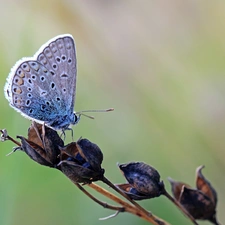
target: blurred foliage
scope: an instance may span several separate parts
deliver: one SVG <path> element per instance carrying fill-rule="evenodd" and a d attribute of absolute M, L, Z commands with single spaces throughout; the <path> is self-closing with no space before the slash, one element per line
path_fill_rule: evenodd
<path fill-rule="evenodd" d="M 181 180 L 194 186 L 193 177 L 198 166 L 205 165 L 204 174 L 218 192 L 218 221 L 225 221 L 223 210 L 225 206 L 225 185 L 224 178 L 225 162 L 225 31 L 224 27 L 225 15 L 225 1 L 146 1 L 106 1 L 98 0 L 86 1 L 52 0 L 38 1 L 12 0 L 6 1 L 0 0 L 0 49 L 1 66 L 0 87 L 2 91 L 0 97 L 1 107 L 0 128 L 6 128 L 11 136 L 26 135 L 30 122 L 11 108 L 4 97 L 3 88 L 10 69 L 20 58 L 33 55 L 41 45 L 54 36 L 65 33 L 71 33 L 76 41 L 78 64 L 77 94 L 75 107 L 76 111 L 87 109 L 115 108 L 114 113 L 96 114 L 93 121 L 85 118 L 74 128 L 75 138 L 85 137 L 99 145 L 104 153 L 103 166 L 106 170 L 106 176 L 114 183 L 124 181 L 115 162 L 143 161 L 157 168 L 169 191 L 170 187 L 167 177 L 169 176 L 176 180 Z M 72 183 L 56 171 L 41 166 L 31 161 L 25 154 L 18 152 L 8 157 L 4 157 L 13 147 L 12 143 L 7 142 L 0 145 L 0 224 L 8 225 L 71 224 L 102 224 L 106 225 L 117 224 L 146 224 L 146 222 L 127 214 L 121 214 L 115 218 L 101 222 L 97 219 L 115 213 L 101 208 L 77 190 Z M 166 198 L 160 198 L 142 202 L 143 206 L 172 224 L 191 224 Z M 199 224 L 210 224 L 204 221 Z M 66 139 L 71 140 L 68 134 Z"/>

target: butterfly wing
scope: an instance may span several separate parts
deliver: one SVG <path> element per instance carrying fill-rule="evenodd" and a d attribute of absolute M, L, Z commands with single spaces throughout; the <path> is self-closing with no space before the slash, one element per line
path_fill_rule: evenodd
<path fill-rule="evenodd" d="M 36 54 L 37 61 L 44 65 L 48 69 L 52 75 L 52 80 L 57 86 L 61 92 L 61 96 L 63 100 L 67 103 L 65 111 L 69 111 L 72 113 L 74 109 L 74 105 L 76 85 L 76 80 L 77 68 L 76 61 L 77 63 L 76 57 L 76 53 L 74 40 L 72 36 L 68 34 L 64 35 L 58 36 L 51 40 L 43 46 L 41 48 Z"/>
<path fill-rule="evenodd" d="M 5 95 L 12 107 L 18 111 L 24 116 L 32 120 L 34 120 L 40 123 L 52 124 L 53 123 L 57 125 L 56 129 L 66 127 L 71 123 L 74 103 L 76 79 L 76 59 L 74 42 L 72 36 L 68 35 L 62 35 L 51 40 L 47 43 L 36 53 L 34 57 L 29 58 L 25 58 L 17 62 L 9 74 L 8 81 L 5 86 Z M 64 124 L 60 127 L 60 123 Z"/>

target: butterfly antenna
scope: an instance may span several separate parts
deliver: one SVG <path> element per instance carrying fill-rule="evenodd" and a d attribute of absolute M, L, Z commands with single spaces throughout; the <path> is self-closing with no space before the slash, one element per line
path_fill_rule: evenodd
<path fill-rule="evenodd" d="M 90 116 L 83 113 L 86 112 L 84 113 L 89 112 L 107 112 L 114 111 L 114 108 L 110 108 L 108 109 L 93 110 L 85 110 L 78 112 L 75 113 L 78 115 L 82 115 L 91 119 L 95 119 L 94 118 L 93 116 Z"/>

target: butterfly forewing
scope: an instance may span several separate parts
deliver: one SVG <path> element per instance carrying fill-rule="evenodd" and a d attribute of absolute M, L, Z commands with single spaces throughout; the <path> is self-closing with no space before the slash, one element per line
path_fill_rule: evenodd
<path fill-rule="evenodd" d="M 76 69 L 77 71 L 76 62 L 76 54 L 74 41 L 71 36 L 63 36 L 65 37 L 60 37 L 49 43 L 50 44 L 43 49 L 44 50 L 40 49 L 38 53 L 37 60 L 43 64 L 50 72 L 52 75 L 52 81 L 61 92 L 60 97 L 62 98 L 62 102 L 67 104 L 63 106 L 68 111 L 69 109 L 72 113 L 74 106 L 75 93 L 76 83 Z"/>

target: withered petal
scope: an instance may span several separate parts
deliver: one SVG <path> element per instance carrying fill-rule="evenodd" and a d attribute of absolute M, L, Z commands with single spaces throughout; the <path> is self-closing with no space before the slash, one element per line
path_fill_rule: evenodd
<path fill-rule="evenodd" d="M 179 201 L 183 186 L 190 188 L 190 186 L 188 184 L 181 182 L 176 181 L 169 177 L 168 178 L 168 179 L 171 185 L 171 190 L 174 197 L 177 201 Z"/>
<path fill-rule="evenodd" d="M 42 148 L 44 148 L 42 138 L 42 126 L 44 126 L 33 121 L 29 128 L 28 129 L 28 140 L 33 142 L 34 143 L 38 145 Z"/>
<path fill-rule="evenodd" d="M 33 122 L 30 127 L 28 131 L 28 140 L 33 142 L 34 143 L 35 143 L 45 150 L 48 158 L 51 163 L 56 165 L 59 161 L 58 156 L 60 153 L 59 146 L 63 146 L 64 144 L 62 139 L 61 139 L 56 131 L 46 126 Z"/>
<path fill-rule="evenodd" d="M 65 160 L 69 157 L 76 157 L 76 156 L 78 152 L 78 151 L 77 147 L 76 142 L 72 142 L 67 145 L 63 147 L 58 146 L 60 147 L 59 148 L 61 152 L 60 157 L 61 155 L 61 161 L 64 160 Z"/>
<path fill-rule="evenodd" d="M 182 191 L 180 198 L 180 202 L 189 213 L 196 219 L 201 219 L 206 220 L 213 217 L 216 214 L 214 205 L 210 199 L 205 194 L 198 190 L 194 190 L 183 186 Z"/>
<path fill-rule="evenodd" d="M 208 196 L 215 206 L 216 206 L 217 202 L 217 194 L 215 190 L 207 179 L 203 176 L 202 172 L 202 168 L 203 170 L 204 166 L 199 166 L 196 170 L 196 185 L 197 189 L 204 193 L 207 197 Z"/>
<path fill-rule="evenodd" d="M 94 171 L 101 171 L 101 164 L 103 160 L 103 155 L 99 147 L 95 144 L 86 139 L 79 139 L 77 142 L 77 148 L 81 156 L 90 164 Z"/>
<path fill-rule="evenodd" d="M 151 198 L 150 196 L 140 193 L 133 187 L 129 184 L 116 184 L 115 186 L 121 190 L 128 195 L 131 199 L 136 200 L 142 200 Z"/>
<path fill-rule="evenodd" d="M 90 183 L 93 181 L 101 180 L 104 173 L 104 172 L 103 168 L 102 170 L 97 172 L 89 169 L 78 164 L 72 161 L 64 160 L 58 164 L 59 169 L 70 179 L 74 182 L 79 183 Z"/>
<path fill-rule="evenodd" d="M 43 149 L 38 145 L 32 142 L 21 136 L 18 136 L 16 137 L 21 139 L 21 149 L 32 159 L 36 162 L 42 165 L 48 166 L 50 167 L 54 167 L 54 166 L 50 161 L 44 149 Z"/>

